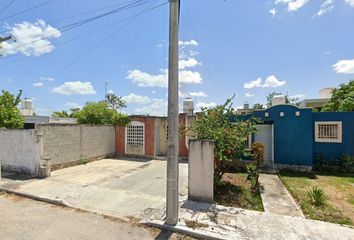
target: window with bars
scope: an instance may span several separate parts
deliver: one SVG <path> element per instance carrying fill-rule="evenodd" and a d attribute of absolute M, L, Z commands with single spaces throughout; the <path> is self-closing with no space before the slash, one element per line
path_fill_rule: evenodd
<path fill-rule="evenodd" d="M 144 126 L 142 125 L 128 125 L 127 128 L 126 132 L 127 134 L 126 139 L 126 143 L 127 145 L 142 146 L 144 145 Z"/>
<path fill-rule="evenodd" d="M 342 141 L 342 122 L 337 121 L 333 122 L 334 121 L 330 122 L 315 122 L 315 140 L 316 142 L 341 143 Z"/>

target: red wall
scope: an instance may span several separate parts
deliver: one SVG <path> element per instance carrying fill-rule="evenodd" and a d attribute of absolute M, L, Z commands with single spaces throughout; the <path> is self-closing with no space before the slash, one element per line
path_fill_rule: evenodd
<path fill-rule="evenodd" d="M 132 118 L 131 116 L 131 121 L 138 121 L 144 123 L 145 128 L 145 155 L 149 156 L 153 156 L 155 155 L 154 146 L 154 132 L 155 128 L 154 123 L 155 123 L 155 119 L 154 117 L 134 116 Z M 125 153 L 125 127 L 116 127 L 116 154 L 119 155 L 124 155 Z"/>

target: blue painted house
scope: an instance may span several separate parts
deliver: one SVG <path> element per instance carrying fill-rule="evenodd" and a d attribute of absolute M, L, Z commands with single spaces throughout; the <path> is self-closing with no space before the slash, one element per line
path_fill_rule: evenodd
<path fill-rule="evenodd" d="M 316 155 L 319 154 L 325 159 L 329 161 L 334 161 L 344 154 L 354 156 L 354 112 L 312 112 L 312 108 L 299 108 L 295 106 L 286 104 L 279 104 L 263 110 L 258 110 L 244 117 L 248 117 L 253 116 L 261 120 L 261 124 L 257 125 L 258 132 L 250 138 L 251 142 L 262 142 L 265 146 L 265 162 L 280 167 L 287 167 L 296 168 L 300 170 L 306 169 L 307 170 L 311 169 L 315 161 Z M 241 116 L 237 116 L 234 120 L 244 118 Z"/>

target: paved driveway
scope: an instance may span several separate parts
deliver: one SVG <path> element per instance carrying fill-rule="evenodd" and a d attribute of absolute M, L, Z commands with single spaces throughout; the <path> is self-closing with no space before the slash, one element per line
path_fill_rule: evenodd
<path fill-rule="evenodd" d="M 52 172 L 52 176 L 46 179 L 14 180 L 7 178 L 2 178 L 1 188 L 10 189 L 21 193 L 38 197 L 44 199 L 52 200 L 61 202 L 67 206 L 83 209 L 89 211 L 105 214 L 122 218 L 131 216 L 139 218 L 146 218 L 153 217 L 161 220 L 164 216 L 166 185 L 166 161 L 158 160 L 135 160 L 113 159 L 104 159 L 102 160 L 59 170 Z M 180 163 L 180 200 L 187 199 L 187 194 L 188 164 L 184 163 Z"/>

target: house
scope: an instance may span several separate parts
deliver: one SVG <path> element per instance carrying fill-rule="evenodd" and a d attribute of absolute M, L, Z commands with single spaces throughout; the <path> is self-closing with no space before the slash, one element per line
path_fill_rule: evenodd
<path fill-rule="evenodd" d="M 313 164 L 315 163 L 316 155 L 321 155 L 325 159 L 329 161 L 333 161 L 344 154 L 354 156 L 354 112 L 313 112 L 311 107 L 298 107 L 287 104 L 283 101 L 273 105 L 273 106 L 263 110 L 257 110 L 246 116 L 235 116 L 234 120 L 248 118 L 252 116 L 258 118 L 261 122 L 257 127 L 258 132 L 250 137 L 252 142 L 261 142 L 265 147 L 265 162 L 271 165 L 275 165 L 280 168 L 293 168 L 299 170 L 311 170 Z"/>
<path fill-rule="evenodd" d="M 301 101 L 299 106 L 302 107 L 309 107 L 317 111 L 321 111 L 322 107 L 330 101 L 334 88 L 330 87 L 331 88 L 324 88 L 319 91 L 319 98 L 313 99 L 305 99 L 302 101 Z"/>

